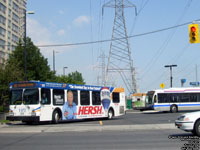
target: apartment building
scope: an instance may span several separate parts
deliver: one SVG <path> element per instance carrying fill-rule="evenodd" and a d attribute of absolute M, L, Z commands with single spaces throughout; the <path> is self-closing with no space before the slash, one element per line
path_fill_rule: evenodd
<path fill-rule="evenodd" d="M 25 29 L 25 20 L 26 6 L 27 0 L 0 0 L 0 64 L 4 63 L 7 59 L 9 55 L 15 48 L 18 41 L 23 38 Z"/>

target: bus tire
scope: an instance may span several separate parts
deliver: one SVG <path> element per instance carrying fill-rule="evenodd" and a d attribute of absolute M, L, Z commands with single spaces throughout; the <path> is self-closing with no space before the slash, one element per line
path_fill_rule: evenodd
<path fill-rule="evenodd" d="M 195 133 L 195 135 L 200 136 L 200 120 L 197 120 L 196 124 L 195 122 L 193 133 Z"/>
<path fill-rule="evenodd" d="M 108 114 L 108 118 L 107 116 L 108 120 L 109 120 L 113 119 L 114 115 L 114 113 L 112 109 L 109 109 Z"/>
<path fill-rule="evenodd" d="M 179 112 L 178 111 L 178 107 L 176 105 L 172 105 L 170 108 L 170 112 L 173 113 Z"/>
<path fill-rule="evenodd" d="M 60 113 L 56 110 L 53 112 L 52 119 L 52 123 L 57 124 L 61 119 Z"/>

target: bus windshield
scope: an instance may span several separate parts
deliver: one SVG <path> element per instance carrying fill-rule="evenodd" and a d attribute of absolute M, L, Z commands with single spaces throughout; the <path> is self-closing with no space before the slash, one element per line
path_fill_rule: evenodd
<path fill-rule="evenodd" d="M 21 89 L 19 90 L 12 90 L 11 93 L 10 104 L 13 105 L 21 105 L 22 103 L 22 94 L 23 90 Z"/>
<path fill-rule="evenodd" d="M 39 102 L 39 90 L 37 89 L 25 89 L 23 95 L 23 103 L 26 105 L 34 104 L 38 104 Z"/>
<path fill-rule="evenodd" d="M 146 98 L 146 103 L 149 104 L 153 104 L 153 99 L 154 91 L 151 91 L 147 93 Z"/>
<path fill-rule="evenodd" d="M 37 89 L 28 89 L 22 90 L 24 89 L 21 89 L 17 90 L 12 90 L 11 92 L 11 96 L 10 101 L 11 99 L 11 105 L 21 105 L 23 103 L 25 105 L 29 105 L 38 104 L 39 102 L 39 90 Z"/>

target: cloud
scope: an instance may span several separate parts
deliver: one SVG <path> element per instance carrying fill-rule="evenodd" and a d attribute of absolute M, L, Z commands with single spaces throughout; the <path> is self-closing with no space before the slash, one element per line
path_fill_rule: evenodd
<path fill-rule="evenodd" d="M 59 10 L 58 12 L 61 16 L 62 14 L 63 16 L 64 12 L 63 10 Z"/>
<path fill-rule="evenodd" d="M 63 29 L 61 29 L 57 31 L 57 35 L 61 36 L 65 35 L 65 30 Z"/>
<path fill-rule="evenodd" d="M 58 37 L 56 37 L 54 32 L 50 30 L 46 27 L 36 20 L 28 18 L 27 19 L 27 35 L 31 38 L 35 45 L 39 46 L 43 45 L 47 45 L 62 44 L 60 43 L 56 43 L 55 40 Z M 71 47 L 39 47 L 42 53 L 45 57 L 50 57 L 52 54 L 53 49 L 61 53 L 67 50 L 71 49 Z M 61 29 L 62 30 L 57 31 L 58 36 L 59 35 L 63 35 L 65 32 L 65 31 Z"/>
<path fill-rule="evenodd" d="M 51 35 L 50 31 L 47 28 L 43 26 L 37 21 L 33 19 L 27 18 L 27 32 L 28 36 L 30 36 L 32 38 L 35 43 L 35 44 L 40 45 L 40 44 L 49 43 Z"/>
<path fill-rule="evenodd" d="M 88 24 L 90 21 L 90 17 L 86 16 L 81 16 L 77 17 L 75 20 L 74 18 L 73 24 L 80 27 L 81 26 L 84 24 Z"/>

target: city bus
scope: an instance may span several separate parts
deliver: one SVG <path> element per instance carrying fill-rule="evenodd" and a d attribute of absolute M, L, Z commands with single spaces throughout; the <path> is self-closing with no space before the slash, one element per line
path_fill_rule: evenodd
<path fill-rule="evenodd" d="M 32 81 L 25 81 L 21 82 L 16 82 L 10 83 L 10 100 L 9 113 L 6 120 L 15 121 L 20 121 L 24 122 L 28 124 L 35 122 L 50 121 L 54 123 L 57 123 L 61 121 L 78 119 L 99 118 L 106 118 L 111 119 L 115 116 L 120 116 L 125 114 L 125 95 L 124 88 L 107 87 L 87 85 L 82 85 L 59 83 L 50 82 Z"/>
<path fill-rule="evenodd" d="M 133 109 L 138 110 L 145 110 L 145 105 L 146 93 L 136 93 L 132 94 L 132 105 Z"/>
<path fill-rule="evenodd" d="M 173 113 L 177 112 L 180 110 L 199 110 L 200 108 L 200 88 L 198 87 L 193 87 L 189 88 L 177 88 L 163 89 L 151 91 L 148 92 L 146 98 L 145 102 L 146 104 L 146 108 L 150 110 L 150 109 L 160 111 L 169 111 Z"/>

